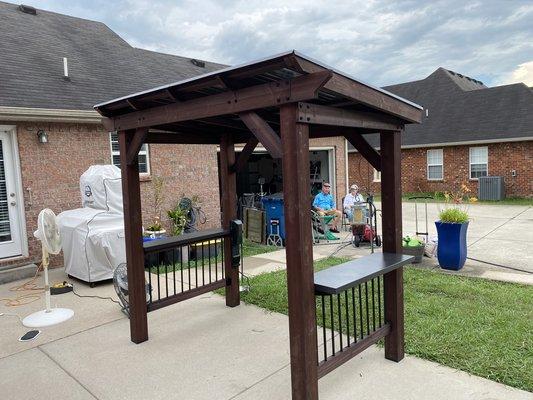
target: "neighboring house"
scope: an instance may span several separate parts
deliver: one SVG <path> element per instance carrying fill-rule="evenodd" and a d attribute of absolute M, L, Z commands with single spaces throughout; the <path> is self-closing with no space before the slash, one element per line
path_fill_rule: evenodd
<path fill-rule="evenodd" d="M 402 140 L 402 188 L 404 192 L 456 191 L 463 183 L 468 185 L 473 194 L 477 196 L 477 178 L 483 176 L 504 176 L 506 196 L 533 197 L 533 89 L 521 83 L 489 88 L 479 81 L 440 67 L 425 79 L 384 87 L 389 91 L 424 106 L 425 115 L 421 124 L 407 125 Z M 379 174 L 366 163 L 355 150 L 351 148 L 349 156 L 349 173 L 350 181 L 356 182 L 366 190 L 379 193 Z M 369 135 L 368 140 L 375 148 L 379 147 L 379 142 L 375 135 Z"/>
<path fill-rule="evenodd" d="M 23 265 L 41 259 L 40 243 L 33 237 L 39 211 L 45 207 L 57 212 L 80 207 L 79 176 L 92 164 L 119 163 L 116 135 L 103 129 L 99 115 L 93 109 L 94 104 L 220 69 L 223 65 L 134 48 L 104 24 L 0 1 L 0 165 L 0 267 Z M 139 155 L 144 224 L 150 224 L 154 216 L 154 176 L 164 179 L 163 216 L 183 195 L 199 197 L 210 227 L 219 225 L 220 215 L 218 180 L 217 146 L 151 145 L 143 147 Z M 313 172 L 313 178 L 331 180 L 337 189 L 338 201 L 345 192 L 348 148 L 343 138 L 311 140 L 311 159 L 322 163 L 322 170 Z M 259 150 L 251 159 L 248 175 L 239 177 L 240 192 L 259 191 L 256 184 L 260 174 L 267 175 L 266 180 L 275 180 L 275 161 Z M 57 257 L 52 260 L 57 264 L 62 260 Z"/>

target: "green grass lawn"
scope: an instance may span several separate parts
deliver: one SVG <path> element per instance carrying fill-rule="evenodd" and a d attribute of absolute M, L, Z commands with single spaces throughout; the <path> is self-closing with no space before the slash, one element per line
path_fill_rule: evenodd
<path fill-rule="evenodd" d="M 411 354 L 518 388 L 533 391 L 533 287 L 444 274 L 437 272 L 406 267 L 404 274 L 405 308 L 405 333 L 406 351 Z M 286 271 L 277 271 L 250 278 L 251 292 L 241 294 L 244 301 L 276 312 L 287 314 Z M 315 271 L 347 261 L 341 258 L 329 258 L 315 263 Z M 319 315 L 320 307 L 316 307 Z"/>
<path fill-rule="evenodd" d="M 533 198 L 510 197 L 500 201 L 478 201 L 475 203 L 480 204 L 507 205 L 518 205 L 533 206 Z M 412 202 L 415 200 L 409 200 L 410 197 L 419 196 L 429 196 L 433 198 L 426 200 L 431 203 L 438 202 L 444 202 L 445 200 L 444 196 L 442 192 L 419 192 L 417 193 L 402 193 L 402 200 L 405 202 Z M 374 196 L 374 201 L 381 201 L 381 196 L 378 194 Z M 424 200 L 418 200 L 420 202 Z M 474 197 L 476 194 L 473 194 Z"/>

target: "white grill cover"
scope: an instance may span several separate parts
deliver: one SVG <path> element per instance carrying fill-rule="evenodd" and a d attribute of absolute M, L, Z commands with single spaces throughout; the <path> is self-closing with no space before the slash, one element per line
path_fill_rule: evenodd
<path fill-rule="evenodd" d="M 120 263 L 126 263 L 123 215 L 90 208 L 81 208 L 60 213 L 57 218 L 63 247 L 65 272 L 70 275 L 87 282 L 95 282 L 103 280 L 112 279 L 114 270 Z"/>
<path fill-rule="evenodd" d="M 88 207 L 100 210 L 104 210 L 115 213 L 123 213 L 122 189 L 121 184 L 121 172 L 119 168 L 113 165 L 94 165 L 84 172 L 80 178 L 80 187 L 82 202 L 82 207 Z"/>

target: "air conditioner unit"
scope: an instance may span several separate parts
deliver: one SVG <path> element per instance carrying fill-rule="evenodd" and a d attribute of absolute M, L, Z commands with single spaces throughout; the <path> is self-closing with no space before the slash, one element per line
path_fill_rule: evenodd
<path fill-rule="evenodd" d="M 503 200 L 505 197 L 505 191 L 504 178 L 500 176 L 496 176 L 490 177 L 478 177 L 478 200 Z"/>

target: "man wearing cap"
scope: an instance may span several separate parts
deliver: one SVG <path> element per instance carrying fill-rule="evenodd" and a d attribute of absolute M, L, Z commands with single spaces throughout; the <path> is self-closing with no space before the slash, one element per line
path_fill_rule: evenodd
<path fill-rule="evenodd" d="M 319 215 L 336 215 L 332 222 L 332 227 L 330 231 L 335 233 L 339 233 L 338 228 L 338 223 L 341 216 L 341 212 L 335 209 L 335 202 L 333 197 L 330 192 L 331 190 L 331 185 L 325 181 L 322 186 L 322 191 L 315 196 L 313 203 L 313 205 Z"/>
<path fill-rule="evenodd" d="M 353 211 L 352 207 L 359 203 L 364 202 L 364 198 L 358 191 L 359 187 L 355 184 L 350 186 L 349 192 L 344 199 L 343 206 L 344 213 L 348 216 L 348 220 L 352 222 L 353 216 Z"/>

